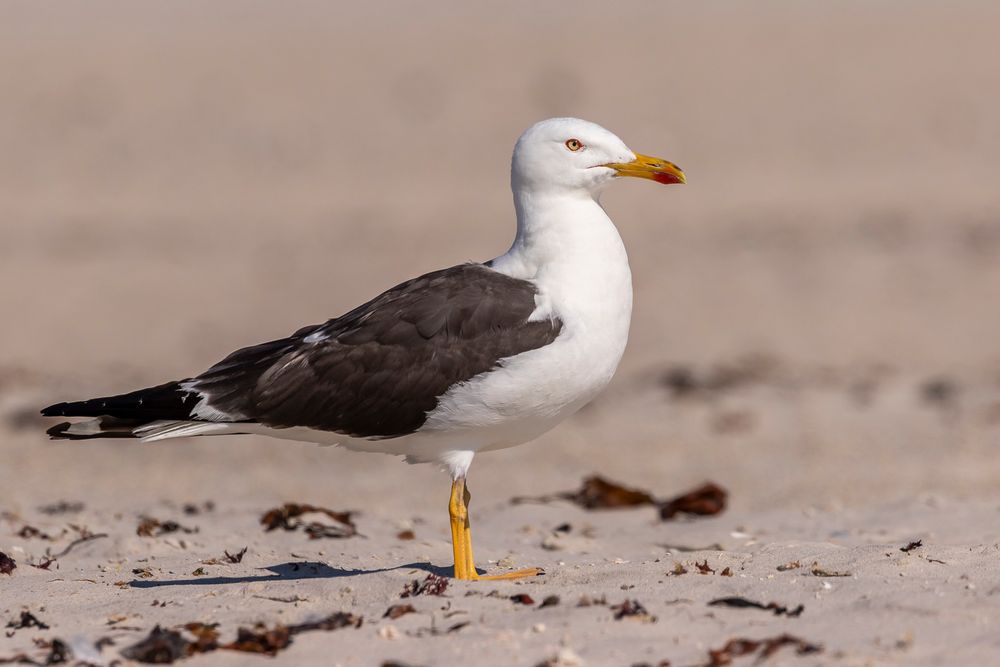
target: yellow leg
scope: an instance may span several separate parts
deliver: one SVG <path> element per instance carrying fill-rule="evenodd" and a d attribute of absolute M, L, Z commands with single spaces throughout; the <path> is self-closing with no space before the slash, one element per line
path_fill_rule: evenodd
<path fill-rule="evenodd" d="M 471 496 L 464 479 L 457 479 L 453 481 L 449 505 L 449 510 L 454 556 L 454 578 L 464 580 L 495 580 L 516 579 L 538 575 L 544 572 L 539 568 L 530 568 L 497 575 L 479 575 L 476 570 L 473 557 L 471 533 L 468 512 L 469 503 Z"/>
<path fill-rule="evenodd" d="M 458 479 L 453 481 L 449 503 L 449 510 L 454 559 L 454 578 L 459 579 L 476 579 L 475 567 L 469 567 L 473 559 L 468 551 L 471 545 L 469 540 L 467 503 L 464 497 L 466 492 L 464 480 Z"/>

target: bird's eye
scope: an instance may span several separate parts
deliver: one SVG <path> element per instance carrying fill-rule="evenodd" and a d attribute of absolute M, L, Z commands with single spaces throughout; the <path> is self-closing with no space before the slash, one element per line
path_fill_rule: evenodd
<path fill-rule="evenodd" d="M 572 152 L 576 152 L 580 150 L 584 147 L 581 141 L 575 138 L 571 138 L 565 142 L 566 147 Z"/>

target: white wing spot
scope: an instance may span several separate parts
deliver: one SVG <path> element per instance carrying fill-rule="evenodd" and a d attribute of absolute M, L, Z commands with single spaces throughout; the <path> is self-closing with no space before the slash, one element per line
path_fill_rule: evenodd
<path fill-rule="evenodd" d="M 305 343 L 313 344 L 321 342 L 326 340 L 330 337 L 320 330 L 312 333 L 308 335 L 303 339 Z"/>

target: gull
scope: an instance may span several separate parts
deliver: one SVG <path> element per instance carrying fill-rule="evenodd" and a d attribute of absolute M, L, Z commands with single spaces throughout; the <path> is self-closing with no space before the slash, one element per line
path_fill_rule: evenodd
<path fill-rule="evenodd" d="M 620 138 L 597 124 L 574 118 L 553 118 L 536 123 L 517 139 L 510 168 L 517 228 L 509 251 L 487 262 L 461 264 L 405 281 L 341 316 L 299 330 L 287 337 L 238 350 L 197 376 L 119 395 L 56 404 L 41 410 L 44 416 L 86 417 L 90 419 L 57 424 L 47 431 L 55 439 L 126 437 L 151 442 L 186 436 L 257 434 L 403 456 L 408 463 L 433 462 L 442 466 L 452 478 L 449 508 L 455 579 L 515 579 L 543 573 L 538 567 L 486 576 L 475 568 L 468 510 L 471 497 L 465 477 L 476 454 L 526 443 L 548 431 L 593 399 L 610 381 L 626 348 L 632 309 L 632 285 L 627 253 L 618 231 L 600 203 L 601 191 L 619 177 L 636 177 L 664 184 L 685 183 L 684 173 L 672 162 L 632 152 Z"/>

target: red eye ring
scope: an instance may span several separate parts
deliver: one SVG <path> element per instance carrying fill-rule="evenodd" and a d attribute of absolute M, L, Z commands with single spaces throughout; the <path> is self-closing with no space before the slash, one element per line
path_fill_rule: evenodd
<path fill-rule="evenodd" d="M 583 143 L 579 140 L 575 138 L 571 138 L 565 142 L 567 149 L 573 152 L 576 152 L 580 150 L 584 147 Z"/>

